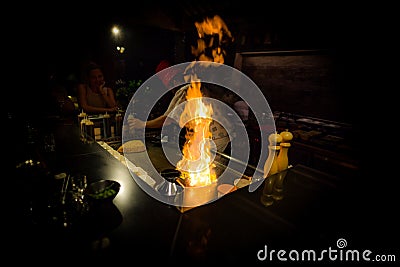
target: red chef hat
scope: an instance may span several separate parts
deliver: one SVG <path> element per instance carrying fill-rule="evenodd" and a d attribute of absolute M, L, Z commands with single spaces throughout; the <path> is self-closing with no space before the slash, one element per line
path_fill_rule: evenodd
<path fill-rule="evenodd" d="M 175 75 L 179 73 L 179 69 L 175 67 L 167 70 L 164 70 L 172 66 L 168 60 L 163 60 L 157 65 L 156 70 L 157 75 L 166 87 L 169 87 L 170 85 L 171 80 L 175 77 Z"/>
<path fill-rule="evenodd" d="M 156 70 L 156 74 L 157 73 L 171 66 L 170 62 L 168 60 L 164 59 L 165 60 L 161 60 L 159 64 L 157 66 L 155 72 Z"/>

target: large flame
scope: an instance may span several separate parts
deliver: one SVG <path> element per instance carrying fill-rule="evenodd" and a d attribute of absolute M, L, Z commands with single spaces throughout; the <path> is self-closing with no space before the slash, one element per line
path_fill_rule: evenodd
<path fill-rule="evenodd" d="M 216 175 L 214 169 L 213 159 L 211 151 L 211 143 L 212 135 L 210 129 L 212 110 L 212 106 L 204 104 L 202 100 L 202 94 L 200 90 L 201 84 L 200 82 L 192 82 L 187 91 L 186 97 L 187 101 L 183 112 L 180 118 L 180 126 L 182 127 L 186 126 L 186 143 L 185 143 L 182 151 L 183 157 L 177 164 L 177 169 L 181 171 L 182 176 L 185 180 L 187 186 L 202 186 L 210 184 L 216 180 Z"/>
<path fill-rule="evenodd" d="M 210 149 L 213 147 L 212 134 L 210 130 L 210 125 L 212 121 L 212 115 L 213 111 L 211 105 L 207 105 L 203 102 L 200 79 L 194 74 L 190 80 L 190 85 L 187 90 L 185 107 L 180 119 L 180 127 L 186 127 L 187 131 L 186 136 L 186 141 L 182 150 L 183 157 L 177 164 L 177 169 L 181 172 L 181 176 L 185 181 L 185 186 L 203 186 L 211 184 L 217 179 L 214 169 L 213 156 Z M 226 36 L 233 40 L 232 36 L 225 23 L 218 15 L 211 18 L 206 18 L 204 21 L 195 23 L 199 38 L 197 42 L 197 47 L 192 46 L 192 53 L 198 60 L 211 62 L 224 63 L 224 58 L 225 52 L 222 47 L 223 41 L 223 37 Z M 208 39 L 204 38 L 205 35 L 212 36 Z M 205 51 L 211 51 L 208 55 Z"/>
<path fill-rule="evenodd" d="M 227 26 L 220 16 L 216 15 L 211 18 L 207 18 L 201 22 L 196 22 L 195 24 L 198 34 L 197 47 L 192 46 L 191 52 L 198 60 L 203 61 L 210 61 L 219 63 L 224 64 L 224 56 L 226 55 L 226 51 L 223 48 L 224 43 L 228 40 L 233 42 L 233 38 Z M 212 52 L 206 55 L 206 49 L 210 50 Z M 204 38 L 208 36 L 211 38 Z"/>

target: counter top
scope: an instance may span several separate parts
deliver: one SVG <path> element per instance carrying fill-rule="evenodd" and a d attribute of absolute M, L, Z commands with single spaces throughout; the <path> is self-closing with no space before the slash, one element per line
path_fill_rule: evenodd
<path fill-rule="evenodd" d="M 365 213 L 364 199 L 358 199 L 354 190 L 358 177 L 336 177 L 313 169 L 303 165 L 296 165 L 288 170 L 284 179 L 283 196 L 282 200 L 274 200 L 272 205 L 264 206 L 261 200 L 266 184 L 264 180 L 255 192 L 250 192 L 244 187 L 226 195 L 214 202 L 181 213 L 177 208 L 158 201 L 142 190 L 132 177 L 127 167 L 109 153 L 97 143 L 85 144 L 79 140 L 77 125 L 55 125 L 47 132 L 55 135 L 56 151 L 33 153 L 33 157 L 42 154 L 41 159 L 47 164 L 16 169 L 13 182 L 22 191 L 22 196 L 17 196 L 12 218 L 13 236 L 8 247 L 13 251 L 39 261 L 51 257 L 62 259 L 98 260 L 103 263 L 109 260 L 116 262 L 139 262 L 177 264 L 196 263 L 229 263 L 266 264 L 257 257 L 257 253 L 266 246 L 270 249 L 325 249 L 329 247 L 336 247 L 336 241 L 340 238 L 345 238 L 352 248 L 382 248 L 382 239 L 386 240 L 391 245 L 390 236 L 375 232 L 368 232 L 370 238 L 366 238 L 366 227 L 360 227 L 360 223 L 366 223 L 368 217 Z M 55 191 L 49 192 L 48 181 L 52 179 L 54 174 L 61 172 L 72 174 L 85 174 L 90 182 L 99 179 L 113 179 L 121 183 L 121 190 L 113 201 L 107 204 L 91 206 L 88 212 L 78 215 L 62 212 L 58 205 L 49 204 L 49 198 Z M 30 153 L 23 153 L 18 155 L 19 162 Z"/>

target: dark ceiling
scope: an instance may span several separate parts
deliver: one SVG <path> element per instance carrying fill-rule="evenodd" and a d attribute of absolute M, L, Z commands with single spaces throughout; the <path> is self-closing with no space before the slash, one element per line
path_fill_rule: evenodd
<path fill-rule="evenodd" d="M 319 27 L 322 31 L 327 30 L 332 30 L 339 20 L 344 20 L 344 15 L 347 9 L 342 9 L 338 6 L 331 6 L 325 3 L 321 4 L 287 3 L 277 4 L 271 1 L 257 1 L 253 0 L 241 1 L 229 1 L 225 0 L 215 1 L 206 0 L 202 1 L 176 0 L 168 1 L 147 1 L 139 7 L 118 12 L 113 15 L 113 19 L 118 19 L 129 20 L 133 22 L 164 28 L 171 30 L 184 31 L 191 27 L 193 21 L 199 20 L 207 16 L 220 15 L 229 26 L 235 30 L 244 30 L 255 29 L 261 31 L 272 29 L 281 30 L 297 29 L 301 27 L 310 30 Z M 339 8 L 340 12 L 334 12 Z"/>
<path fill-rule="evenodd" d="M 207 16 L 218 15 L 223 19 L 239 44 L 246 38 L 246 45 L 236 49 L 288 49 L 321 48 L 340 46 L 348 51 L 353 39 L 351 35 L 360 29 L 354 27 L 362 24 L 362 20 L 353 23 L 360 11 L 338 3 L 322 1 L 315 3 L 276 1 L 261 1 L 255 0 L 235 1 L 221 0 L 217 1 L 175 0 L 162 1 L 146 0 L 138 2 L 131 1 L 124 3 L 119 1 L 98 2 L 86 5 L 60 1 L 53 5 L 34 3 L 30 6 L 24 5 L 25 9 L 33 12 L 14 14 L 4 32 L 6 49 L 12 59 L 6 69 L 13 70 L 14 78 L 9 78 L 27 85 L 21 87 L 29 91 L 33 84 L 38 84 L 41 91 L 47 77 L 46 69 L 52 71 L 56 70 L 69 75 L 70 71 L 77 72 L 83 59 L 101 57 L 112 69 L 109 58 L 110 49 L 106 49 L 110 38 L 110 24 L 119 23 L 132 31 L 137 29 L 142 36 L 131 38 L 135 45 L 142 46 L 129 49 L 144 59 L 133 56 L 129 63 L 134 70 L 129 73 L 136 74 L 136 69 L 144 69 L 148 72 L 154 72 L 154 66 L 160 59 L 164 46 L 163 41 L 164 33 L 150 30 L 146 31 L 145 27 L 152 27 L 161 31 L 175 31 L 177 35 L 191 30 L 195 22 Z M 276 39 L 266 46 L 257 47 L 254 43 L 247 40 L 256 40 L 269 34 Z M 159 54 L 153 54 L 156 48 Z M 20 79 L 22 70 L 24 78 Z M 152 43 L 150 47 L 148 38 Z"/>
<path fill-rule="evenodd" d="M 43 51 L 50 63 L 55 65 L 66 64 L 73 65 L 86 57 L 107 56 L 103 51 L 112 51 L 107 47 L 110 36 L 110 29 L 112 24 L 119 24 L 126 28 L 130 35 L 127 39 L 133 41 L 133 46 L 127 51 L 134 51 L 137 55 L 131 59 L 138 63 L 137 56 L 147 56 L 147 62 L 155 59 L 171 47 L 162 42 L 171 36 L 167 34 L 145 29 L 150 27 L 157 30 L 186 34 L 194 29 L 194 22 L 203 19 L 207 16 L 219 15 L 224 21 L 235 38 L 235 49 L 243 50 L 272 49 L 302 49 L 329 48 L 345 44 L 348 40 L 346 34 L 348 25 L 343 24 L 348 16 L 349 9 L 342 9 L 338 6 L 333 7 L 326 3 L 307 5 L 303 3 L 280 3 L 269 1 L 260 2 L 255 0 L 237 1 L 229 1 L 225 0 L 215 1 L 206 0 L 202 1 L 178 0 L 160 1 L 147 0 L 136 4 L 132 2 L 127 4 L 117 3 L 100 4 L 90 9 L 82 9 L 75 6 L 46 12 L 42 15 L 35 13 L 35 17 L 30 20 L 27 27 L 31 27 L 35 23 L 42 30 L 29 38 L 31 46 L 36 46 L 35 51 Z M 153 66 L 147 67 L 153 71 Z"/>
<path fill-rule="evenodd" d="M 279 44 L 282 48 L 309 47 L 315 48 L 333 46 L 346 39 L 344 36 L 349 26 L 347 22 L 352 13 L 349 7 L 331 4 L 327 2 L 321 3 L 288 3 L 276 1 L 258 1 L 254 0 L 240 1 L 230 1 L 226 0 L 214 1 L 207 0 L 199 1 L 182 0 L 154 1 L 149 0 L 138 8 L 128 9 L 123 12 L 117 12 L 110 16 L 115 21 L 119 20 L 129 24 L 152 26 L 168 30 L 184 32 L 191 30 L 194 21 L 198 21 L 207 16 L 219 15 L 223 19 L 234 36 L 241 38 L 245 35 L 250 36 L 270 34 L 279 40 Z"/>

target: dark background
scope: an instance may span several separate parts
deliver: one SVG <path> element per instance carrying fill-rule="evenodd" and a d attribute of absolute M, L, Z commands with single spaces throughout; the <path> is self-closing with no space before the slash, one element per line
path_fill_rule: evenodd
<path fill-rule="evenodd" d="M 89 3 L 85 5 L 81 3 L 59 2 L 55 5 L 47 5 L 33 4 L 25 6 L 26 12 L 18 12 L 18 8 L 13 10 L 12 20 L 8 23 L 11 27 L 5 29 L 5 44 L 4 55 L 11 59 L 6 65 L 7 80 L 12 82 L 7 92 L 6 110 L 30 116 L 45 111 L 47 107 L 48 83 L 50 75 L 56 75 L 66 87 L 70 95 L 76 94 L 76 83 L 80 81 L 83 66 L 89 61 L 95 61 L 104 67 L 106 78 L 111 85 L 119 78 L 145 80 L 155 73 L 155 69 L 160 60 L 168 58 L 177 63 L 191 61 L 190 46 L 196 38 L 194 23 L 208 16 L 219 15 L 226 23 L 234 38 L 234 42 L 227 48 L 226 64 L 232 66 L 237 52 L 256 51 L 324 50 L 334 57 L 334 99 L 340 99 L 340 115 L 335 116 L 331 110 L 327 118 L 358 124 L 362 116 L 357 94 L 366 94 L 360 85 L 359 70 L 363 64 L 358 60 L 362 55 L 358 48 L 365 37 L 361 38 L 363 33 L 360 29 L 365 28 L 362 12 L 355 7 L 334 3 L 285 3 L 249 1 L 174 1 L 146 1 L 139 4 L 129 3 Z M 113 25 L 121 26 L 123 37 L 117 42 L 110 32 Z M 326 118 L 326 111 L 313 109 L 310 114 L 317 117 Z M 121 43 L 127 49 L 123 55 L 116 52 L 115 46 Z M 274 109 L 277 103 L 284 103 L 279 99 L 275 99 Z M 299 113 L 303 111 L 292 109 L 290 111 Z M 327 106 L 335 106 L 334 102 Z"/>
<path fill-rule="evenodd" d="M 5 29 L 5 43 L 8 49 L 4 49 L 4 55 L 12 59 L 6 67 L 19 85 L 15 96 L 21 101 L 21 93 L 27 94 L 26 106 L 31 104 L 30 96 L 40 100 L 41 92 L 45 89 L 49 73 L 54 72 L 66 79 L 79 79 L 82 65 L 91 59 L 104 66 L 110 80 L 118 79 L 118 64 L 124 62 L 129 79 L 146 78 L 152 75 L 158 62 L 164 58 L 171 57 L 180 62 L 188 60 L 188 46 L 192 41 L 194 29 L 193 22 L 205 17 L 217 14 L 221 16 L 236 39 L 228 52 L 227 61 L 230 65 L 236 52 L 241 51 L 302 49 L 328 49 L 334 51 L 343 58 L 343 71 L 346 72 L 348 58 L 343 55 L 354 49 L 357 31 L 352 31 L 360 23 L 354 8 L 344 5 L 328 3 L 284 3 L 249 1 L 174 1 L 147 1 L 140 3 L 87 3 L 59 2 L 53 5 L 29 4 L 24 6 L 25 12 L 19 12 L 18 8 L 12 9 L 12 20 L 8 23 L 11 27 Z M 114 48 L 115 42 L 111 34 L 111 27 L 114 23 L 120 25 L 124 31 L 123 44 L 126 48 L 126 53 L 122 56 L 117 54 Z"/>
<path fill-rule="evenodd" d="M 322 1 L 318 3 L 276 3 L 279 1 L 175 1 L 115 2 L 73 3 L 60 1 L 48 4 L 30 3 L 3 10 L 10 18 L 4 25 L 3 54 L 3 89 L 5 96 L 3 101 L 9 116 L 18 113 L 26 117 L 35 116 L 47 108 L 46 98 L 49 74 L 55 72 L 67 84 L 76 82 L 79 78 L 82 65 L 89 60 L 94 60 L 105 67 L 107 78 L 111 81 L 117 78 L 116 64 L 122 60 L 126 63 L 129 79 L 146 78 L 153 74 L 157 64 L 162 58 L 171 57 L 178 61 L 183 61 L 188 57 L 187 46 L 193 36 L 193 22 L 207 15 L 218 14 L 223 18 L 235 38 L 226 62 L 232 63 L 235 52 L 258 51 L 278 51 L 306 49 L 328 50 L 335 58 L 335 99 L 342 99 L 343 105 L 337 107 L 357 129 L 355 142 L 360 143 L 361 164 L 360 181 L 354 191 L 354 198 L 364 205 L 365 217 L 376 223 L 377 232 L 398 234 L 396 221 L 389 217 L 395 212 L 394 205 L 396 170 L 395 156 L 389 155 L 392 151 L 391 143 L 394 130 L 383 120 L 387 114 L 380 108 L 394 98 L 386 87 L 376 86 L 371 81 L 382 66 L 375 64 L 375 58 L 380 56 L 381 50 L 374 47 L 366 51 L 366 47 L 380 38 L 380 30 L 367 22 L 376 19 L 369 12 L 365 12 L 366 6 L 350 6 L 344 3 Z M 126 53 L 123 58 L 114 53 L 110 30 L 114 23 L 121 25 L 125 31 Z M 320 110 L 312 110 L 315 114 L 324 115 Z M 372 69 L 372 74 L 365 69 Z"/>

